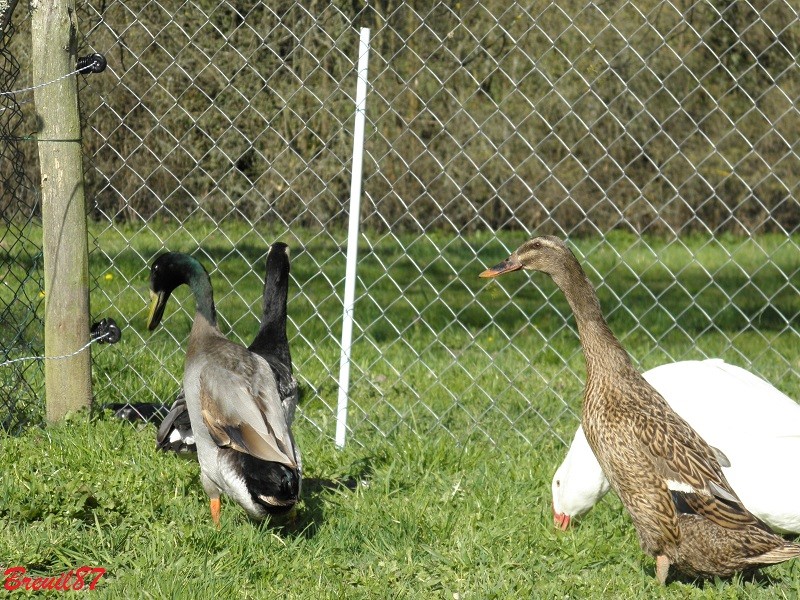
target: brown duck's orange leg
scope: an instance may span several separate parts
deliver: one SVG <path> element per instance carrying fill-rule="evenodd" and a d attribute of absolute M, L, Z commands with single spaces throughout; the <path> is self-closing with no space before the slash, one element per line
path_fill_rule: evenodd
<path fill-rule="evenodd" d="M 665 584 L 669 570 L 670 563 L 668 558 L 664 555 L 660 555 L 656 557 L 656 575 L 658 580 L 660 584 Z"/>
<path fill-rule="evenodd" d="M 220 526 L 220 519 L 221 505 L 220 498 L 210 498 L 210 507 L 212 519 L 216 527 L 219 528 Z"/>

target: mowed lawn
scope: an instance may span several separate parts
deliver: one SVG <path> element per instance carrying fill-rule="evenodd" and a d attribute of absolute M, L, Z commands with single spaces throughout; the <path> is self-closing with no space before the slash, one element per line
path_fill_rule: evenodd
<path fill-rule="evenodd" d="M 550 480 L 577 422 L 583 365 L 567 305 L 545 276 L 518 273 L 489 284 L 476 278 L 481 269 L 501 259 L 526 238 L 521 234 L 427 239 L 370 235 L 361 249 L 352 388 L 351 437 L 342 451 L 332 443 L 341 314 L 342 240 L 312 233 L 251 232 L 233 223 L 223 235 L 198 223 L 191 234 L 164 224 L 147 230 L 92 228 L 97 249 L 91 257 L 93 317 L 113 316 L 123 327 L 122 343 L 93 349 L 95 402 L 170 401 L 177 390 L 193 304 L 185 289 L 175 295 L 160 330 L 146 333 L 147 265 L 162 247 L 196 253 L 211 272 L 223 331 L 247 343 L 258 326 L 265 240 L 282 239 L 295 249 L 289 305 L 293 357 L 302 387 L 302 414 L 294 426 L 306 467 L 303 501 L 292 519 L 262 524 L 251 523 L 237 506 L 224 502 L 221 530 L 213 528 L 195 462 L 155 451 L 153 425 L 132 426 L 101 411 L 74 415 L 58 426 L 25 428 L 17 435 L 0 435 L 0 567 L 25 566 L 30 574 L 53 576 L 85 565 L 106 568 L 93 597 L 412 598 L 794 598 L 800 596 L 800 562 L 765 569 L 759 577 L 702 583 L 674 582 L 662 589 L 653 578 L 653 561 L 641 553 L 632 527 L 618 500 L 610 494 L 570 532 L 556 532 L 551 517 Z M 800 398 L 800 343 L 790 326 L 800 316 L 798 247 L 777 236 L 681 240 L 681 244 L 616 234 L 607 240 L 581 239 L 572 243 L 596 286 L 612 327 L 644 369 L 672 359 L 720 356 L 761 373 L 794 398 Z M 667 275 L 667 269 L 680 273 L 678 286 Z M 741 267 L 725 263 L 731 253 Z"/>

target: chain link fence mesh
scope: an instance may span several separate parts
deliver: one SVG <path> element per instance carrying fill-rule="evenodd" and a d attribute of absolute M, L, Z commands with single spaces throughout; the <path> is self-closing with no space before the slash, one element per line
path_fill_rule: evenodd
<path fill-rule="evenodd" d="M 0 4 L 0 93 L 0 141 L 0 238 L 0 366 L 0 414 L 0 429 L 14 433 L 42 418 L 43 369 L 40 361 L 21 361 L 16 359 L 42 354 L 43 346 L 43 323 L 40 309 L 43 303 L 43 259 L 40 245 L 41 233 L 38 218 L 38 199 L 26 170 L 26 160 L 21 147 L 26 141 L 23 123 L 23 106 L 14 94 L 4 93 L 18 88 L 21 65 L 10 44 L 16 30 L 11 19 L 16 2 Z"/>
<path fill-rule="evenodd" d="M 333 437 L 344 272 L 358 29 L 371 28 L 367 129 L 349 424 L 354 442 L 406 429 L 449 432 L 455 439 L 568 436 L 575 425 L 583 376 L 580 352 L 564 305 L 549 283 L 523 278 L 486 290 L 475 278 L 483 266 L 501 258 L 534 232 L 570 237 L 624 343 L 635 345 L 644 368 L 674 359 L 720 356 L 758 371 L 790 392 L 797 390 L 798 255 L 800 147 L 800 16 L 791 1 L 499 2 L 207 2 L 109 1 L 79 4 L 83 49 L 107 56 L 108 70 L 80 82 L 88 199 L 93 204 L 92 303 L 95 316 L 113 316 L 125 322 L 124 343 L 95 355 L 95 396 L 105 402 L 170 402 L 179 384 L 191 302 L 155 341 L 144 329 L 148 265 L 161 248 L 194 252 L 209 266 L 225 331 L 246 344 L 257 327 L 260 297 L 243 297 L 237 290 L 260 280 L 267 246 L 280 237 L 293 248 L 290 333 L 296 371 L 303 387 L 302 423 L 322 435 Z M 142 309 L 118 315 L 134 293 Z"/>

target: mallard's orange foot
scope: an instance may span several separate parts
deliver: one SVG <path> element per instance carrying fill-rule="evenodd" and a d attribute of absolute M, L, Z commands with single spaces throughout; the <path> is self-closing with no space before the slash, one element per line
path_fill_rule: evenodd
<path fill-rule="evenodd" d="M 210 508 L 212 520 L 217 528 L 220 528 L 220 520 L 221 506 L 221 502 L 219 498 L 211 498 L 210 501 Z"/>

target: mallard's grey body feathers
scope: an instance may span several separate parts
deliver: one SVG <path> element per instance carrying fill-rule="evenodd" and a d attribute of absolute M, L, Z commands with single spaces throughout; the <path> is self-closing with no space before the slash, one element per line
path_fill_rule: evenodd
<path fill-rule="evenodd" d="M 235 500 L 254 518 L 264 518 L 268 513 L 277 514 L 290 509 L 299 499 L 300 473 L 287 415 L 278 395 L 274 375 L 263 358 L 224 338 L 216 329 L 201 323 L 193 328 L 187 353 L 184 386 L 187 398 L 187 405 L 195 434 L 204 487 L 211 498 L 224 492 Z M 198 430 L 196 423 L 204 424 Z"/>

